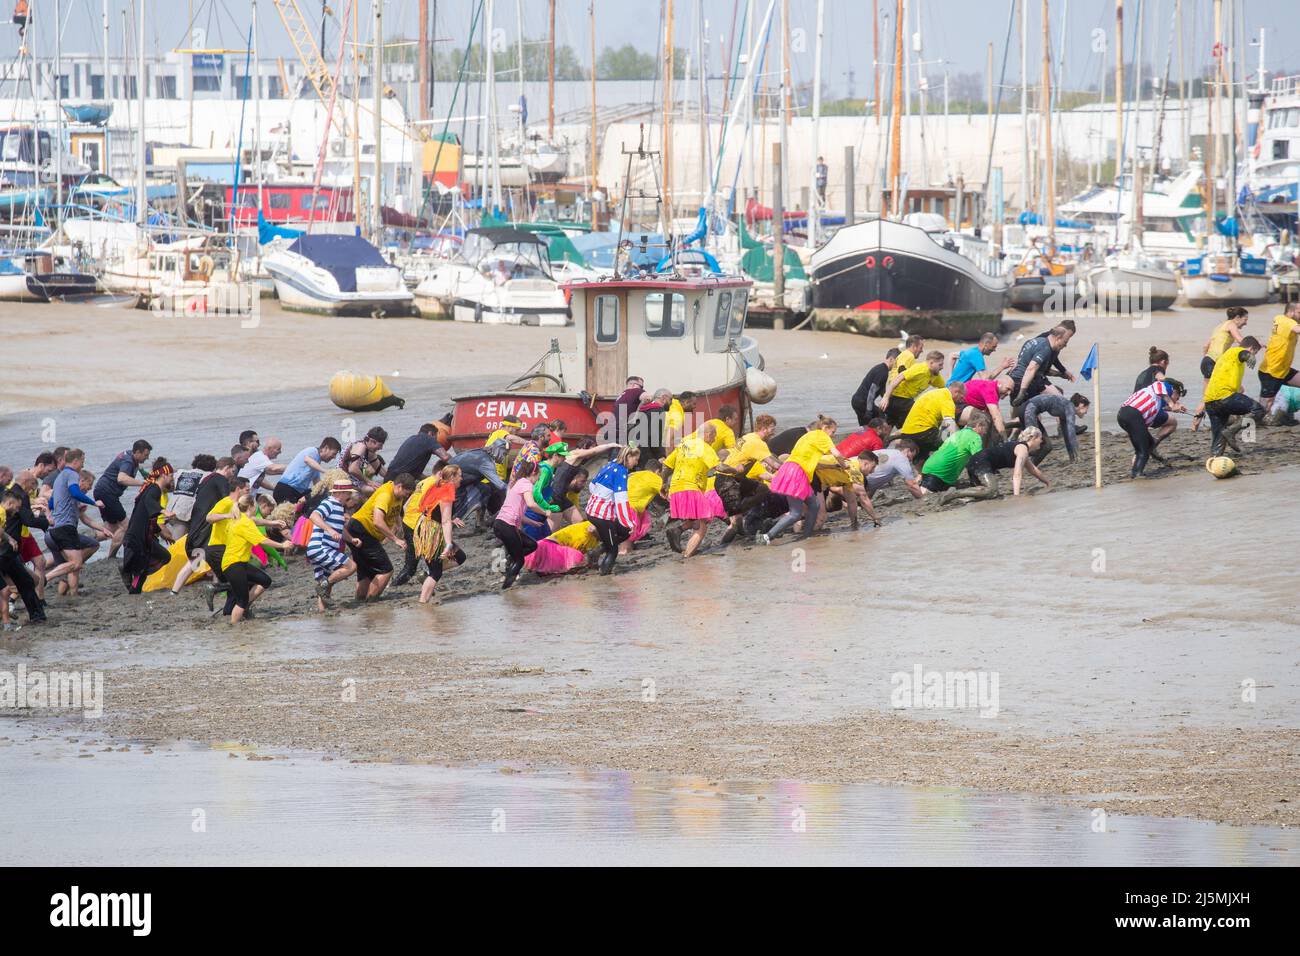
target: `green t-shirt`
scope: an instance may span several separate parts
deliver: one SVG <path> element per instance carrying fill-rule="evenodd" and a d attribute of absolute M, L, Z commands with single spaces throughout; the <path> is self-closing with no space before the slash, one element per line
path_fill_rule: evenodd
<path fill-rule="evenodd" d="M 980 436 L 970 428 L 963 428 L 947 439 L 927 460 L 922 470 L 922 474 L 932 474 L 949 485 L 955 485 L 962 471 L 972 456 L 983 450 L 983 442 Z"/>

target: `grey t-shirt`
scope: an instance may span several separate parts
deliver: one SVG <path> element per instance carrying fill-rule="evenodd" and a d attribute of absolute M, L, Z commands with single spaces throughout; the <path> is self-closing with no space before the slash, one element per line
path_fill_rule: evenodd
<path fill-rule="evenodd" d="M 896 476 L 906 481 L 915 480 L 915 472 L 911 462 L 902 451 L 889 448 L 879 450 L 875 453 L 880 462 L 874 471 L 866 477 L 867 489 L 869 493 L 873 493 L 888 485 Z"/>
<path fill-rule="evenodd" d="M 1047 338 L 1034 338 L 1025 343 L 1018 356 L 1016 365 L 1009 375 L 1015 382 L 1020 383 L 1030 363 L 1037 361 L 1038 366 L 1035 374 L 1036 378 L 1044 378 L 1053 361 L 1054 353 Z"/>

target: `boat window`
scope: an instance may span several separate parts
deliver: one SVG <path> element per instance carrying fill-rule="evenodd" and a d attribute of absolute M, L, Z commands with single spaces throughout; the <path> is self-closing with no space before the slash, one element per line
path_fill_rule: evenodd
<path fill-rule="evenodd" d="M 320 193 L 315 197 L 314 208 L 318 210 L 328 211 L 331 204 L 331 195 L 324 193 Z M 306 193 L 302 195 L 301 205 L 303 210 L 311 211 L 313 207 L 313 200 L 310 193 Z"/>
<path fill-rule="evenodd" d="M 743 289 L 734 293 L 733 300 L 730 332 L 730 336 L 738 336 L 743 332 L 746 315 L 747 301 L 748 295 Z"/>
<path fill-rule="evenodd" d="M 645 301 L 646 319 L 645 327 L 647 336 L 656 337 L 680 337 L 684 335 L 686 323 L 686 305 L 685 296 L 680 293 L 651 292 L 647 294 Z"/>
<path fill-rule="evenodd" d="M 596 297 L 595 308 L 595 341 L 600 344 L 613 344 L 619 341 L 619 301 L 617 296 L 609 295 L 601 295 Z"/>
<path fill-rule="evenodd" d="M 717 309 L 713 327 L 713 338 L 722 338 L 726 336 L 731 312 L 731 292 L 721 292 L 718 298 Z"/>
<path fill-rule="evenodd" d="M 269 196 L 269 205 L 271 209 L 285 210 L 291 208 L 291 195 L 286 193 L 271 193 Z"/>

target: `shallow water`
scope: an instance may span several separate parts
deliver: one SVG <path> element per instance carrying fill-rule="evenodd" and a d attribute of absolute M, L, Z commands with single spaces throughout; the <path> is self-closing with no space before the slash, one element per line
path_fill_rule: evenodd
<path fill-rule="evenodd" d="M 0 824 L 0 865 L 347 864 L 635 864 L 1182 865 L 1292 865 L 1300 846 L 1296 832 L 1257 827 L 1237 828 L 1187 820 L 1108 816 L 1103 833 L 1087 803 L 1058 804 L 1033 798 L 944 789 L 715 780 L 620 773 L 506 773 L 418 766 L 330 763 L 306 756 L 255 762 L 218 750 L 177 749 L 79 756 L 78 747 L 62 739 L 33 739 L 0 740 L 0 803 L 7 808 Z"/>

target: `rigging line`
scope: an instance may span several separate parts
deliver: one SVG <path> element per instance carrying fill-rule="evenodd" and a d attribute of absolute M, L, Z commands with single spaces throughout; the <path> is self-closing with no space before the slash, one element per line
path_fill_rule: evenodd
<path fill-rule="evenodd" d="M 431 176 L 436 179 L 437 171 L 450 122 L 455 109 L 458 94 L 464 78 L 479 17 L 483 7 L 483 0 L 478 1 L 469 29 L 467 42 L 446 116 L 438 147 L 435 153 Z M 432 196 L 432 183 L 426 190 L 417 220 L 422 219 L 425 209 Z M 464 139 L 462 134 L 461 148 L 463 156 Z M 480 175 L 482 175 L 482 167 L 480 163 Z M 421 31 L 425 26 L 421 25 Z"/>
<path fill-rule="evenodd" d="M 991 200 L 991 192 L 990 188 L 992 163 L 996 145 L 996 134 L 1001 111 L 1002 96 L 1005 82 L 1007 63 L 1015 20 L 1015 13 L 1017 0 L 1010 0 L 1007 33 L 1004 43 L 1004 52 L 994 110 L 993 128 L 991 133 L 989 154 L 986 167 L 985 184 L 986 198 Z"/>

